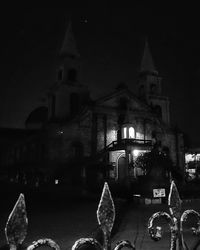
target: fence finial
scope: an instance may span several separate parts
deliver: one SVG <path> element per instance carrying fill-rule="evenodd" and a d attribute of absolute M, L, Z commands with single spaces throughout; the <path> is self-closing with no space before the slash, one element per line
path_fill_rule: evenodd
<path fill-rule="evenodd" d="M 5 233 L 7 242 L 8 243 L 11 250 L 16 250 L 19 245 L 21 245 L 26 237 L 28 224 L 28 220 L 26 211 L 26 207 L 24 195 L 21 193 L 13 209 L 8 218 L 5 229 Z"/>

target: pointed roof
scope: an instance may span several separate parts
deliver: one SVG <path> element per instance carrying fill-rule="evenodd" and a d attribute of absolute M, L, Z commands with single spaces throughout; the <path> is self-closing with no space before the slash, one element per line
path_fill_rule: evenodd
<path fill-rule="evenodd" d="M 80 56 L 77 49 L 76 44 L 75 38 L 74 38 L 72 30 L 72 27 L 71 20 L 68 25 L 67 30 L 65 35 L 64 40 L 61 47 L 59 55 L 60 54 L 62 56 L 78 57 Z"/>
<path fill-rule="evenodd" d="M 116 100 L 115 102 L 116 97 L 118 99 L 121 97 L 128 97 L 129 100 L 133 100 L 136 109 L 139 107 L 143 109 L 144 110 L 150 110 L 149 106 L 145 103 L 140 100 L 128 87 L 127 88 L 119 89 L 112 92 L 102 97 L 98 98 L 95 102 L 95 104 L 98 106 L 102 106 L 100 105 L 106 106 L 108 105 L 114 107 L 116 106 Z M 112 101 L 113 100 L 115 101 Z"/>
<path fill-rule="evenodd" d="M 140 73 L 147 72 L 151 73 L 158 74 L 157 70 L 155 68 L 152 56 L 149 48 L 148 41 L 146 38 L 145 43 L 144 52 L 141 64 Z"/>

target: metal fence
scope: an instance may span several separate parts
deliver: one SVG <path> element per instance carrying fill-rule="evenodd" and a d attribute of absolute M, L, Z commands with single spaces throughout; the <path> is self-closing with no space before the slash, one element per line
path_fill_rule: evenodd
<path fill-rule="evenodd" d="M 153 240 L 157 241 L 162 238 L 162 227 L 155 226 L 155 221 L 162 218 L 166 220 L 170 228 L 171 236 L 171 241 L 170 250 L 189 250 L 184 240 L 183 233 L 183 225 L 188 219 L 190 215 L 196 216 L 197 222 L 197 227 L 190 228 L 195 236 L 200 234 L 200 214 L 193 210 L 187 210 L 181 213 L 181 200 L 175 183 L 172 180 L 168 199 L 169 213 L 161 212 L 154 213 L 149 219 L 147 228 L 150 236 Z M 79 250 L 85 248 L 100 250 L 104 249 L 109 250 L 111 249 L 111 234 L 115 219 L 115 206 L 107 183 L 105 183 L 97 211 L 97 221 L 103 233 L 104 238 L 104 242 L 102 246 L 95 238 L 82 238 L 76 241 L 72 247 L 72 250 Z M 25 199 L 23 194 L 20 195 L 12 211 L 9 216 L 5 229 L 6 240 L 11 250 L 16 250 L 22 247 L 23 241 L 25 240 L 27 233 L 28 221 L 26 209 Z M 51 239 L 44 238 L 33 242 L 30 246 L 27 247 L 27 250 L 33 250 L 41 246 L 48 246 L 56 250 L 60 250 L 59 245 Z M 134 250 L 135 246 L 128 240 L 121 240 L 115 245 L 114 250 L 119 250 L 123 248 L 127 248 Z M 199 237 L 192 249 L 197 249 L 200 244 Z"/>

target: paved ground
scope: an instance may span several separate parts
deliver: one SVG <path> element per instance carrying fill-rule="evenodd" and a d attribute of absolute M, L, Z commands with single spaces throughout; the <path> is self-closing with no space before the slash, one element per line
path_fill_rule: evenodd
<path fill-rule="evenodd" d="M 148 250 L 152 249 L 157 250 L 166 249 L 166 250 L 170 249 L 170 234 L 168 225 L 162 221 L 158 224 L 163 226 L 164 231 L 165 231 L 161 240 L 155 243 L 149 236 L 147 230 L 147 226 L 148 220 L 153 213 L 159 211 L 164 211 L 168 212 L 168 208 L 166 204 L 158 205 L 140 205 L 130 204 L 117 233 L 114 236 L 112 240 L 114 245 L 117 241 L 124 239 L 128 240 L 135 244 L 137 250 L 140 249 L 144 250 Z M 185 224 L 184 237 L 186 242 L 188 246 L 192 246 L 195 242 L 199 241 L 197 237 L 193 236 L 189 228 L 195 225 L 193 222 L 195 223 L 194 218 L 191 218 L 190 222 Z M 183 210 L 193 208 L 198 211 L 200 211 L 200 201 L 194 201 L 187 203 L 183 202 Z"/>
<path fill-rule="evenodd" d="M 64 198 L 62 199 L 58 197 L 51 197 L 51 199 L 45 200 L 34 198 L 31 196 L 26 199 L 28 217 L 29 221 L 28 235 L 25 241 L 26 245 L 39 238 L 44 237 L 48 237 L 53 239 L 60 245 L 61 249 L 70 249 L 76 239 L 83 237 L 91 237 L 97 228 L 96 211 L 98 204 L 98 198 L 95 200 L 72 200 Z M 169 249 L 170 239 L 169 229 L 167 225 L 162 224 L 166 230 L 161 241 L 155 242 L 151 240 L 147 232 L 147 223 L 149 218 L 153 213 L 161 210 L 164 211 L 168 211 L 167 205 L 141 205 L 132 202 L 124 207 L 123 213 L 119 213 L 119 209 L 117 209 L 116 219 L 116 223 L 119 227 L 115 227 L 114 234 L 112 240 L 113 247 L 117 241 L 124 239 L 129 240 L 136 245 L 136 249 L 141 249 L 145 250 L 150 249 Z M 13 206 L 13 201 L 16 198 L 14 194 L 13 197 L 3 197 L 0 209 L 0 246 L 5 245 L 4 227 L 10 211 Z M 183 209 L 189 208 L 193 208 L 200 212 L 200 201 L 194 201 L 187 203 L 183 203 Z M 188 230 L 189 226 L 188 223 L 184 234 L 188 245 L 191 245 L 192 240 L 196 240 Z M 125 204 L 120 201 L 116 202 Z"/>

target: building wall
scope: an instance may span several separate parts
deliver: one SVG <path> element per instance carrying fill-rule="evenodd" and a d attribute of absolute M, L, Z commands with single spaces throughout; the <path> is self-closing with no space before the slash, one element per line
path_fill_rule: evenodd
<path fill-rule="evenodd" d="M 107 117 L 107 144 L 108 146 L 111 142 L 112 144 L 112 141 L 116 141 L 117 139 L 117 132 L 119 128 L 119 127 L 117 123 L 117 119 L 116 115 L 112 114 L 109 114 Z"/>
<path fill-rule="evenodd" d="M 164 147 L 164 146 L 169 148 L 170 156 L 172 160 L 174 165 L 178 164 L 177 163 L 177 154 L 176 143 L 176 139 L 175 134 L 169 132 L 167 133 L 160 134 L 161 144 L 162 142 L 162 147 Z"/>
<path fill-rule="evenodd" d="M 92 131 L 92 117 L 91 113 L 88 113 L 80 122 L 79 126 L 81 142 L 83 144 L 84 148 L 84 156 L 89 157 L 91 153 L 91 149 L 92 137 L 91 135 Z"/>
<path fill-rule="evenodd" d="M 103 149 L 104 149 L 105 145 L 105 141 L 106 139 L 104 135 L 105 134 L 104 119 L 104 115 L 102 114 L 98 114 L 97 119 L 97 151 L 99 151 Z"/>

